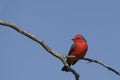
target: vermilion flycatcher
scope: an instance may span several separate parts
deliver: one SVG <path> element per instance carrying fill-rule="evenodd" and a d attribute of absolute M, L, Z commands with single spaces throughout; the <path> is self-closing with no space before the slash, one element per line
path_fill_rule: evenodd
<path fill-rule="evenodd" d="M 74 39 L 72 39 L 74 42 L 70 49 L 69 54 L 67 55 L 74 56 L 78 57 L 76 58 L 69 58 L 65 61 L 67 62 L 69 66 L 73 65 L 79 60 L 84 57 L 87 51 L 88 47 L 87 42 L 83 36 L 79 34 L 78 34 L 74 36 Z M 69 71 L 67 67 L 65 65 L 62 69 L 62 71 Z"/>

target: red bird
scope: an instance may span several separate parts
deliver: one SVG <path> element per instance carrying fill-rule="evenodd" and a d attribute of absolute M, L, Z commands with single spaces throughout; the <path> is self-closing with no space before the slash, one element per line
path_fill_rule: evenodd
<path fill-rule="evenodd" d="M 77 34 L 73 37 L 75 38 L 71 40 L 75 41 L 74 42 L 70 49 L 69 54 L 67 55 L 74 56 L 78 57 L 76 58 L 69 58 L 65 61 L 67 62 L 69 66 L 73 65 L 79 60 L 84 57 L 87 51 L 88 47 L 87 42 L 83 36 L 79 34 Z M 68 67 L 64 66 L 62 69 L 62 71 L 67 71 L 65 72 L 69 71 Z M 79 59 L 78 60 L 78 58 L 79 58 Z"/>

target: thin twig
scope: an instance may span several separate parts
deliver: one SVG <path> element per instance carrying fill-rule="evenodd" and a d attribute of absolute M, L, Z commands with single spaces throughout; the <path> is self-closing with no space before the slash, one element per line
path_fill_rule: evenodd
<path fill-rule="evenodd" d="M 73 69 L 71 67 L 69 68 L 70 72 L 71 72 L 75 75 L 75 79 L 78 80 L 79 80 L 80 75 Z"/>
<path fill-rule="evenodd" d="M 83 60 L 87 60 L 87 61 L 96 63 L 101 65 L 111 71 L 115 73 L 120 76 L 120 72 L 118 72 L 118 71 L 114 69 L 102 62 L 88 58 L 83 58 Z"/>

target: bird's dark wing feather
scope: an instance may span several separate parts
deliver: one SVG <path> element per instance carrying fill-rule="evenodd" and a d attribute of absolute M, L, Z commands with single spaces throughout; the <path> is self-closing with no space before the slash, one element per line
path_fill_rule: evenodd
<path fill-rule="evenodd" d="M 70 53 L 74 50 L 75 46 L 75 44 L 73 43 L 69 51 L 68 55 L 70 55 Z"/>
<path fill-rule="evenodd" d="M 73 43 L 69 51 L 68 55 L 70 55 L 74 49 L 75 48 L 75 44 Z M 66 60 L 69 66 L 72 66 L 70 65 L 73 64 L 68 62 L 70 58 L 69 58 Z"/>

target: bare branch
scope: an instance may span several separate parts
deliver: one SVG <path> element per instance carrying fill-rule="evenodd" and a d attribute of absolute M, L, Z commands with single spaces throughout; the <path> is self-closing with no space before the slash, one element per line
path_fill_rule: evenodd
<path fill-rule="evenodd" d="M 31 39 L 39 43 L 40 45 L 42 45 L 43 48 L 50 53 L 51 53 L 51 55 L 55 56 L 56 57 L 63 61 L 64 58 L 62 57 L 63 56 L 59 54 L 53 50 L 46 45 L 43 40 L 40 39 L 36 37 L 33 35 L 27 32 L 25 30 L 20 29 L 18 26 L 15 25 L 15 24 L 12 24 L 4 21 L 0 21 L 0 24 L 9 27 L 28 37 Z M 66 64 L 66 63 L 65 63 Z M 66 66 L 67 66 L 67 65 Z"/>
<path fill-rule="evenodd" d="M 113 72 L 120 76 L 120 72 L 119 72 L 116 70 L 112 68 L 104 63 L 93 59 L 87 58 L 82 58 L 83 61 L 84 60 L 89 61 L 89 63 L 92 62 L 99 64 L 104 67 Z M 64 58 L 76 58 L 81 59 L 80 57 L 72 56 L 67 56 Z"/>
<path fill-rule="evenodd" d="M 107 65 L 102 62 L 95 60 L 87 58 L 84 58 L 82 59 L 90 62 L 93 62 L 101 65 L 111 71 L 115 73 L 120 76 L 120 72 L 119 72 Z"/>
<path fill-rule="evenodd" d="M 22 34 L 31 39 L 35 41 L 41 45 L 44 49 L 52 55 L 59 59 L 60 60 L 61 60 L 65 67 L 66 65 L 68 67 L 70 71 L 68 72 L 72 72 L 72 73 L 75 77 L 76 80 L 79 80 L 79 75 L 74 69 L 70 68 L 66 61 L 64 60 L 67 58 L 77 58 L 79 57 L 71 56 L 65 56 L 61 55 L 53 50 L 45 44 L 46 43 L 42 40 L 27 32 L 21 29 L 17 26 L 14 24 L 13 24 L 3 21 L 0 20 L 0 25 L 3 25 L 11 28 Z M 115 73 L 120 76 L 120 72 L 119 72 L 107 65 L 102 62 L 95 60 L 87 58 L 82 58 L 82 60 L 86 60 L 87 61 L 96 63 L 101 65 L 111 71 Z"/>
<path fill-rule="evenodd" d="M 35 41 L 41 45 L 44 49 L 52 55 L 59 59 L 60 60 L 61 60 L 65 67 L 66 65 L 69 69 L 70 68 L 70 72 L 72 72 L 76 79 L 77 80 L 79 80 L 79 74 L 73 69 L 69 67 L 69 66 L 65 60 L 65 56 L 61 55 L 53 50 L 45 44 L 43 40 L 40 39 L 29 33 L 24 30 L 20 29 L 19 27 L 14 24 L 10 23 L 0 20 L 0 25 L 3 25 L 11 28 L 22 34 L 31 39 Z"/>
<path fill-rule="evenodd" d="M 70 72 L 72 72 L 74 75 L 76 80 L 79 80 L 80 75 L 73 69 L 71 68 L 69 68 Z"/>

